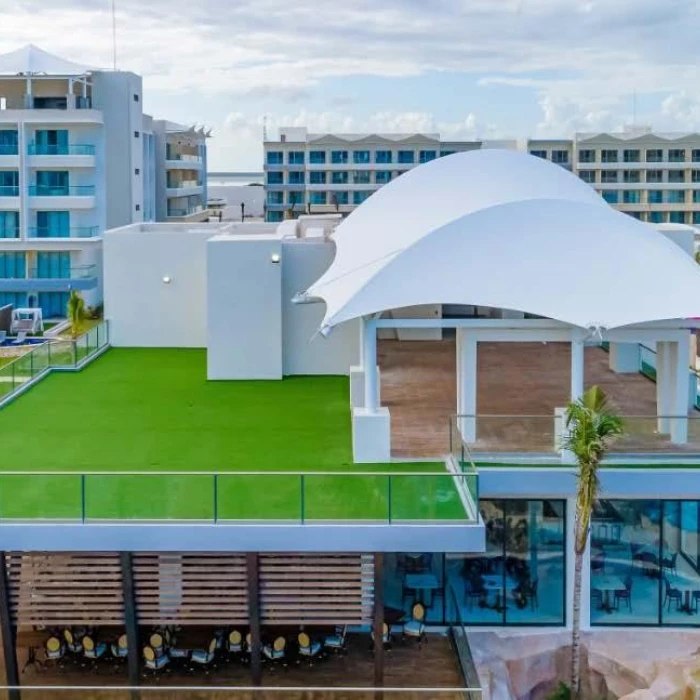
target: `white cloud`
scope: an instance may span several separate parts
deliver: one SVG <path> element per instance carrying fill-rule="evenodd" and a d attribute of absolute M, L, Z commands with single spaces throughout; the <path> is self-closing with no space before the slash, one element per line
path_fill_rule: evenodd
<path fill-rule="evenodd" d="M 700 94 L 691 95 L 684 91 L 669 95 L 662 101 L 662 114 L 674 123 L 679 125 L 688 130 L 698 130 L 700 127 Z"/>

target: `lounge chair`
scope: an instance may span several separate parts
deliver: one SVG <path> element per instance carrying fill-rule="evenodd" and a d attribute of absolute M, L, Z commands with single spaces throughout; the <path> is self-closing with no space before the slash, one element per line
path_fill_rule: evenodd
<path fill-rule="evenodd" d="M 154 649 L 150 646 L 145 646 L 143 649 L 143 656 L 146 668 L 155 671 L 162 669 L 169 663 L 170 659 L 167 655 L 156 656 Z"/>
<path fill-rule="evenodd" d="M 347 630 L 347 625 L 342 626 L 337 626 L 335 629 L 335 634 L 327 637 L 324 640 L 324 646 L 327 648 L 332 650 L 337 653 L 345 650 L 345 646 Z"/>
<path fill-rule="evenodd" d="M 321 653 L 322 645 L 319 641 L 312 641 L 308 634 L 301 632 L 298 636 L 299 655 L 308 659 L 311 660 Z"/>
<path fill-rule="evenodd" d="M 96 660 L 100 658 L 105 652 L 107 648 L 106 644 L 101 642 L 97 643 L 95 641 L 91 636 L 87 635 L 82 638 L 82 644 L 85 658 Z"/>
<path fill-rule="evenodd" d="M 269 661 L 283 661 L 286 657 L 286 639 L 283 637 L 277 637 L 272 645 L 263 645 L 263 654 Z"/>
<path fill-rule="evenodd" d="M 243 649 L 243 639 L 241 633 L 237 630 L 232 630 L 228 636 L 228 651 L 231 653 L 242 653 Z"/>
<path fill-rule="evenodd" d="M 403 639 L 410 638 L 417 639 L 419 648 L 425 638 L 425 607 L 420 603 L 415 603 L 412 608 L 412 616 L 409 622 L 404 623 L 402 630 Z"/>
<path fill-rule="evenodd" d="M 27 339 L 27 332 L 25 331 L 19 331 L 15 339 L 12 343 L 14 345 L 21 345 L 26 343 Z"/>
<path fill-rule="evenodd" d="M 112 643 L 110 646 L 111 653 L 113 657 L 119 659 L 126 658 L 128 654 L 128 647 L 127 638 L 126 634 L 122 634 L 118 639 L 116 643 Z"/>
<path fill-rule="evenodd" d="M 47 660 L 56 661 L 60 659 L 65 655 L 66 647 L 57 636 L 50 636 L 45 643 L 45 652 Z"/>
<path fill-rule="evenodd" d="M 212 638 L 209 643 L 207 649 L 196 649 L 192 651 L 191 658 L 192 662 L 203 666 L 207 666 L 214 660 L 217 648 L 217 642 L 216 638 Z"/>

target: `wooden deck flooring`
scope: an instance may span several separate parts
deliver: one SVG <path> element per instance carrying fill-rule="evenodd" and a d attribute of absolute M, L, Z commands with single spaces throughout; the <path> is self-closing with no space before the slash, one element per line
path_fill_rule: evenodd
<path fill-rule="evenodd" d="M 456 361 L 454 340 L 409 342 L 393 340 L 380 340 L 378 353 L 381 375 L 381 403 L 390 409 L 393 453 L 397 457 L 436 457 L 449 452 L 449 421 L 456 411 Z M 477 414 L 512 416 L 545 416 L 547 420 L 521 422 L 525 431 L 516 438 L 522 440 L 525 432 L 553 432 L 554 409 L 565 405 L 570 392 L 570 345 L 565 343 L 478 343 Z M 598 347 L 586 347 L 585 352 L 585 386 L 599 385 L 605 390 L 620 413 L 624 415 L 656 415 L 656 385 L 640 374 L 618 374 L 609 370 L 607 353 Z M 488 432 L 494 436 L 489 448 L 507 451 L 507 431 L 493 424 Z"/>

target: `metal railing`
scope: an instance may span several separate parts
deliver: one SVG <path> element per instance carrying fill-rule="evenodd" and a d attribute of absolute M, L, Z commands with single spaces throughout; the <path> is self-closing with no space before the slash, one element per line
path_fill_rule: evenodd
<path fill-rule="evenodd" d="M 35 144 L 33 143 L 28 145 L 28 155 L 37 155 L 41 156 L 62 155 L 95 156 L 95 145 L 79 144 L 64 145 L 52 144 Z"/>
<path fill-rule="evenodd" d="M 474 515 L 466 511 L 454 474 L 446 471 L 405 471 L 398 464 L 396 471 L 229 471 L 125 471 L 121 472 L 15 471 L 0 472 L 0 521 L 102 522 L 133 521 L 165 524 L 174 523 L 244 524 L 274 522 L 300 525 L 351 522 L 392 525 L 410 523 L 475 524 Z"/>
<path fill-rule="evenodd" d="M 87 264 L 56 271 L 50 270 L 46 270 L 36 267 L 29 269 L 29 278 L 36 279 L 87 279 L 95 276 L 96 264 Z"/>
<path fill-rule="evenodd" d="M 455 650 L 466 689 L 466 697 L 470 700 L 479 700 L 483 693 L 480 680 L 469 642 L 467 629 L 461 613 L 461 607 L 457 596 L 451 583 L 447 583 L 446 590 L 448 602 L 454 610 L 456 623 L 450 627 L 450 634 Z"/>
<path fill-rule="evenodd" d="M 31 227 L 29 230 L 29 237 L 36 238 L 91 238 L 99 236 L 99 227 L 95 226 L 87 226 L 85 227 L 71 227 L 68 229 L 55 229 L 48 227 Z"/>
<path fill-rule="evenodd" d="M 109 332 L 107 323 L 103 321 L 75 339 L 48 339 L 44 342 L 29 346 L 0 346 L 0 361 L 7 359 L 5 353 L 17 354 L 16 358 L 0 367 L 0 407 L 7 404 L 29 386 L 45 376 L 53 370 L 73 370 L 81 368 L 87 361 L 109 344 Z"/>
<path fill-rule="evenodd" d="M 29 185 L 29 196 L 94 196 L 95 192 L 95 185 L 71 186 Z"/>

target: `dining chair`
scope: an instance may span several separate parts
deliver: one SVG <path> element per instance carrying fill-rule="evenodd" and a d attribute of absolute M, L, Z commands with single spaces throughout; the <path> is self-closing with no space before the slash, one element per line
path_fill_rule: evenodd
<path fill-rule="evenodd" d="M 306 632 L 300 632 L 297 638 L 298 644 L 298 649 L 300 657 L 304 657 L 311 661 L 314 658 L 319 655 L 322 649 L 322 645 L 320 642 L 312 640 Z"/>
<path fill-rule="evenodd" d="M 425 609 L 421 603 L 415 603 L 412 608 L 410 621 L 404 623 L 402 630 L 402 635 L 403 639 L 410 638 L 417 639 L 419 649 L 425 638 Z"/>

